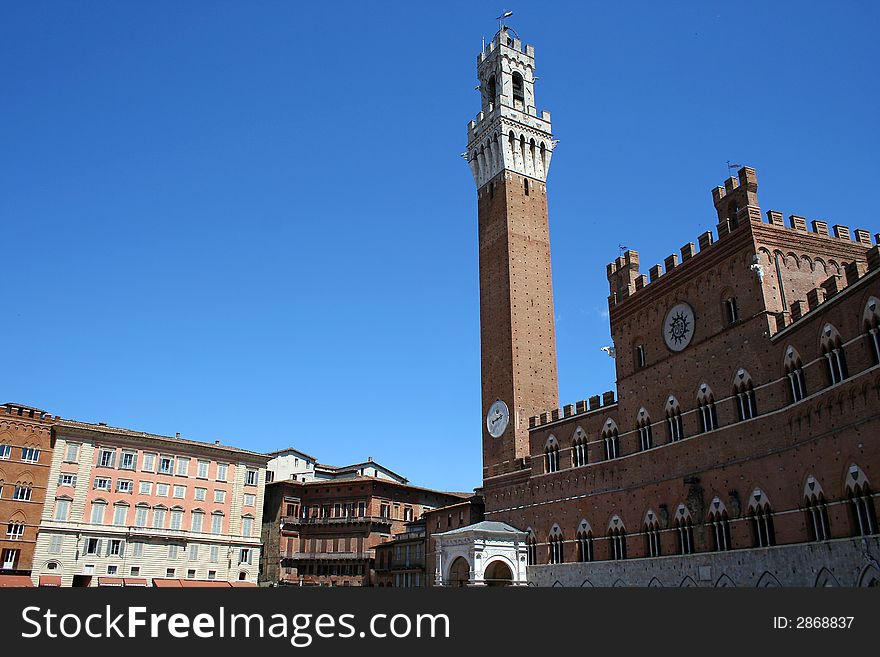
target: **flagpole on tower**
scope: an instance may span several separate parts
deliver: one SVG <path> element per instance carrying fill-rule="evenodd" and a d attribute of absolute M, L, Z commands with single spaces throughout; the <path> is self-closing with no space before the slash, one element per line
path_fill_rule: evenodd
<path fill-rule="evenodd" d="M 504 11 L 497 19 L 499 22 L 499 31 L 503 30 L 505 26 L 504 23 L 504 19 L 509 17 L 513 15 L 513 11 Z"/>

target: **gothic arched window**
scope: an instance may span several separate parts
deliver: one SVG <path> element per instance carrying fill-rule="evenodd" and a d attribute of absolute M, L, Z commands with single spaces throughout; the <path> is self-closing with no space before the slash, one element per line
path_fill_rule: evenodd
<path fill-rule="evenodd" d="M 748 515 L 752 526 L 753 542 L 753 547 L 767 547 L 775 545 L 775 536 L 772 510 L 766 495 L 759 489 L 755 489 L 750 496 L 748 507 Z"/>
<path fill-rule="evenodd" d="M 804 501 L 806 518 L 811 541 L 823 541 L 830 539 L 829 524 L 827 510 L 824 494 L 821 487 L 813 476 L 809 476 L 805 485 L 804 492 Z"/>
<path fill-rule="evenodd" d="M 865 536 L 877 533 L 877 521 L 871 488 L 867 479 L 861 469 L 856 465 L 850 465 L 846 482 L 846 491 L 849 504 L 852 524 L 852 536 Z"/>
<path fill-rule="evenodd" d="M 708 519 L 711 530 L 714 551 L 726 551 L 731 549 L 730 535 L 729 518 L 726 508 L 720 498 L 715 497 L 711 503 L 708 515 Z"/>
<path fill-rule="evenodd" d="M 676 511 L 674 522 L 674 526 L 676 530 L 679 554 L 685 555 L 694 553 L 693 523 L 690 513 L 684 504 L 680 504 Z"/>
<path fill-rule="evenodd" d="M 647 412 L 644 408 L 641 408 L 638 414 L 636 426 L 639 437 L 641 451 L 645 451 L 653 447 L 653 439 L 650 418 Z"/>
<path fill-rule="evenodd" d="M 559 449 L 558 444 L 554 436 L 552 434 L 547 440 L 544 451 L 545 457 L 545 471 L 549 473 L 556 472 L 559 470 Z"/>
<path fill-rule="evenodd" d="M 602 436 L 605 458 L 607 460 L 613 459 L 619 457 L 619 444 L 618 429 L 613 420 L 608 419 L 603 429 Z"/>
<path fill-rule="evenodd" d="M 586 434 L 580 426 L 576 428 L 572 442 L 572 467 L 580 467 L 588 464 L 588 456 Z"/>
<path fill-rule="evenodd" d="M 803 399 L 807 394 L 805 380 L 801 358 L 796 350 L 792 346 L 788 346 L 786 350 L 784 365 L 789 383 L 789 389 L 792 403 L 795 403 Z"/>
<path fill-rule="evenodd" d="M 549 550 L 549 563 L 554 564 L 564 563 L 564 538 L 561 530 L 558 525 L 554 525 L 552 528 L 548 538 Z"/>
<path fill-rule="evenodd" d="M 672 396 L 669 396 L 665 409 L 668 438 L 670 442 L 680 441 L 684 436 L 683 420 L 680 406 L 676 399 Z"/>
<path fill-rule="evenodd" d="M 736 400 L 738 421 L 742 421 L 754 418 L 757 414 L 754 389 L 751 377 L 744 369 L 740 368 L 735 376 L 734 385 L 734 391 Z"/>
<path fill-rule="evenodd" d="M 621 560 L 626 559 L 626 533 L 624 525 L 619 516 L 615 515 L 609 524 L 608 535 L 610 546 L 610 555 L 613 560 Z"/>
<path fill-rule="evenodd" d="M 848 373 L 845 355 L 840 335 L 836 329 L 830 324 L 826 324 L 822 331 L 821 342 L 821 351 L 826 360 L 826 369 L 829 385 L 834 385 L 841 382 L 848 377 Z"/>
<path fill-rule="evenodd" d="M 697 397 L 698 407 L 698 413 L 700 421 L 700 426 L 701 434 L 718 428 L 717 413 L 713 393 L 707 384 L 703 383 L 700 387 Z"/>
<path fill-rule="evenodd" d="M 646 539 L 646 551 L 649 557 L 657 557 L 661 556 L 660 532 L 659 520 L 653 510 L 649 510 L 646 515 L 644 525 L 644 531 Z"/>
<path fill-rule="evenodd" d="M 593 536 L 591 528 L 589 524 L 586 520 L 582 520 L 578 527 L 576 536 L 578 548 L 578 560 L 581 562 L 589 562 L 593 560 Z"/>

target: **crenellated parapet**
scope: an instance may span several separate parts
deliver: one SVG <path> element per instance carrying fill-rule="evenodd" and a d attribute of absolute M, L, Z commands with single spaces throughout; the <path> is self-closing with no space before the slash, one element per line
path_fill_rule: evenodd
<path fill-rule="evenodd" d="M 617 404 L 614 391 L 607 391 L 600 395 L 595 395 L 586 400 L 577 401 L 576 403 L 564 405 L 563 407 L 549 410 L 529 418 L 529 429 L 535 429 L 560 420 L 589 413 L 595 411 L 608 408 Z"/>
<path fill-rule="evenodd" d="M 40 409 L 12 402 L 8 402 L 0 407 L 0 415 L 5 416 L 20 418 L 42 422 L 51 423 L 59 419 L 58 415 L 54 417 L 52 415 Z"/>

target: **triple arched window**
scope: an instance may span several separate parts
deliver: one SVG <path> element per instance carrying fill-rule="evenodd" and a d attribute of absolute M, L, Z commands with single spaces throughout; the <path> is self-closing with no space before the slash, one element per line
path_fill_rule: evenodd
<path fill-rule="evenodd" d="M 822 488 L 813 476 L 809 476 L 806 482 L 804 490 L 804 500 L 806 517 L 810 540 L 815 541 L 824 541 L 830 538 L 828 514 L 826 502 Z"/>
<path fill-rule="evenodd" d="M 841 382 L 848 377 L 848 373 L 845 354 L 841 338 L 837 329 L 830 324 L 826 324 L 822 331 L 821 342 L 821 350 L 826 362 L 826 369 L 828 381 L 828 385 L 834 385 Z"/>
<path fill-rule="evenodd" d="M 698 407 L 698 412 L 701 434 L 718 428 L 717 409 L 716 411 L 714 396 L 708 384 L 704 383 L 700 385 L 697 397 Z"/>
<path fill-rule="evenodd" d="M 609 523 L 608 536 L 610 547 L 610 557 L 614 560 L 621 560 L 626 559 L 626 531 L 622 521 L 616 514 Z"/>
<path fill-rule="evenodd" d="M 529 565 L 537 564 L 537 544 L 533 530 L 529 527 L 527 530 L 526 544 L 527 552 L 527 561 Z"/>
<path fill-rule="evenodd" d="M 676 530 L 678 547 L 679 554 L 686 555 L 694 553 L 694 545 L 693 524 L 691 515 L 687 508 L 684 504 L 680 504 L 677 509 L 674 520 L 674 526 Z"/>
<path fill-rule="evenodd" d="M 640 450 L 645 451 L 653 447 L 653 442 L 652 429 L 649 415 L 645 409 L 641 408 L 638 414 L 636 424 L 640 445 Z"/>
<path fill-rule="evenodd" d="M 583 562 L 588 562 L 593 561 L 593 536 L 591 528 L 589 524 L 586 520 L 582 520 L 578 527 L 576 536 L 578 549 L 578 561 Z"/>
<path fill-rule="evenodd" d="M 751 377 L 746 370 L 740 368 L 737 372 L 734 383 L 734 391 L 737 408 L 737 416 L 739 421 L 742 421 L 754 418 L 757 414 L 754 389 Z"/>
<path fill-rule="evenodd" d="M 875 509 L 871 489 L 867 479 L 861 469 L 856 465 L 852 465 L 849 470 L 846 485 L 847 499 L 848 499 L 854 536 L 864 536 L 878 533 Z"/>
<path fill-rule="evenodd" d="M 608 419 L 602 431 L 602 438 L 604 450 L 604 455 L 606 460 L 614 459 L 619 457 L 619 432 L 616 424 L 612 419 Z"/>
<path fill-rule="evenodd" d="M 564 538 L 561 530 L 558 525 L 554 525 L 548 538 L 549 552 L 549 563 L 554 564 L 564 563 Z"/>
<path fill-rule="evenodd" d="M 708 519 L 711 529 L 712 542 L 714 551 L 726 551 L 731 549 L 730 530 L 729 518 L 727 510 L 722 501 L 717 496 L 711 501 Z"/>
<path fill-rule="evenodd" d="M 581 427 L 578 427 L 575 431 L 572 441 L 572 467 L 578 467 L 587 465 L 588 461 L 587 441 L 585 433 Z"/>
<path fill-rule="evenodd" d="M 791 402 L 795 403 L 803 399 L 807 394 L 806 384 L 804 375 L 802 362 L 799 354 L 792 346 L 788 346 L 786 350 L 784 365 L 789 384 L 789 389 Z"/>
<path fill-rule="evenodd" d="M 748 507 L 748 515 L 752 526 L 753 544 L 754 547 L 767 547 L 775 545 L 775 536 L 772 511 L 768 500 L 765 494 L 759 489 L 755 489 L 750 496 Z"/>
<path fill-rule="evenodd" d="M 661 554 L 660 529 L 659 521 L 653 510 L 649 510 L 645 516 L 644 531 L 646 539 L 646 552 L 649 557 L 659 557 Z"/>
<path fill-rule="evenodd" d="M 544 449 L 545 457 L 545 471 L 549 473 L 556 472 L 559 470 L 559 447 L 555 437 L 551 435 L 548 439 Z"/>
<path fill-rule="evenodd" d="M 668 438 L 670 442 L 675 442 L 684 438 L 684 430 L 681 410 L 678 401 L 671 395 L 667 401 L 665 409 Z"/>

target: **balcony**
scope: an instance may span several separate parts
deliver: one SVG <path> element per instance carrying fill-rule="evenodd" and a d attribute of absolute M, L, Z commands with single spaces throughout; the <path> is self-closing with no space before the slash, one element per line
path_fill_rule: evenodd
<path fill-rule="evenodd" d="M 305 526 L 328 526 L 351 525 L 382 524 L 390 526 L 392 522 L 391 518 L 376 516 L 354 516 L 332 517 L 311 517 L 305 518 L 294 516 L 282 516 L 281 521 L 282 525 Z"/>
<path fill-rule="evenodd" d="M 354 560 L 361 561 L 373 559 L 373 554 L 369 552 L 294 552 L 284 552 L 280 555 L 282 559 L 301 561 L 331 561 Z"/>
<path fill-rule="evenodd" d="M 415 557 L 405 558 L 403 557 L 399 559 L 392 559 L 391 564 L 391 570 L 424 569 L 425 567 L 425 561 L 424 557 Z"/>

